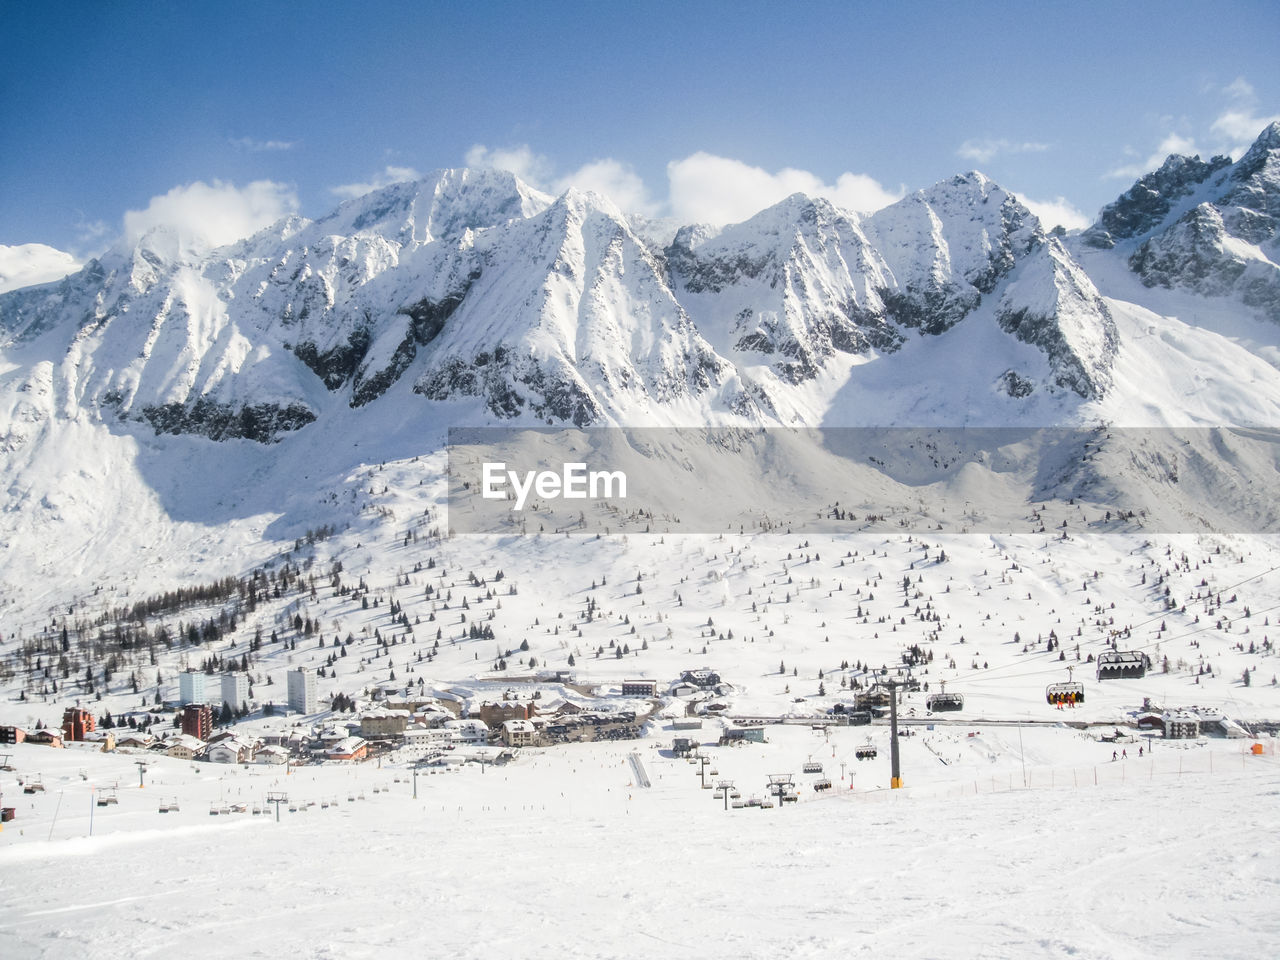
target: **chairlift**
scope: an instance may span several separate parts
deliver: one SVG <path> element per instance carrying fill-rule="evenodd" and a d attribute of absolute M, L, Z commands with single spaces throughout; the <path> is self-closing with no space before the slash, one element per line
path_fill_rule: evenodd
<path fill-rule="evenodd" d="M 1146 653 L 1139 651 L 1111 651 L 1101 652 L 1096 661 L 1097 680 L 1120 679 L 1139 679 L 1144 677 L 1150 665 L 1150 659 Z"/>
<path fill-rule="evenodd" d="M 810 760 L 805 762 L 802 768 L 802 772 L 806 774 L 821 774 L 823 770 L 823 765 L 819 762 Z"/>
<path fill-rule="evenodd" d="M 815 792 L 819 792 L 832 789 L 832 783 L 830 779 L 826 778 L 822 778 L 815 782 L 813 788 Z"/>
<path fill-rule="evenodd" d="M 771 800 L 762 800 L 759 805 L 761 809 L 771 809 L 775 806 Z"/>
<path fill-rule="evenodd" d="M 874 759 L 878 756 L 878 751 L 873 741 L 869 739 L 865 743 L 859 746 L 855 750 L 855 758 L 860 761 Z"/>
<path fill-rule="evenodd" d="M 725 791 L 722 789 L 716 789 L 713 793 L 713 799 L 722 800 L 725 798 Z"/>
<path fill-rule="evenodd" d="M 964 706 L 964 695 L 952 693 L 937 693 L 929 695 L 926 699 L 926 710 L 932 712 L 945 712 L 962 710 Z"/>
<path fill-rule="evenodd" d="M 1085 702 L 1084 684 L 1077 682 L 1062 682 L 1048 685 L 1046 689 L 1046 700 L 1049 705 L 1072 705 Z"/>
<path fill-rule="evenodd" d="M 218 816 L 220 812 L 218 804 L 214 802 L 210 804 L 209 816 Z"/>

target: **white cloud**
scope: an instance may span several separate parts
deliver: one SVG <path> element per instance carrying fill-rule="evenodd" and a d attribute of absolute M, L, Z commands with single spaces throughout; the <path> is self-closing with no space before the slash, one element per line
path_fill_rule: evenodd
<path fill-rule="evenodd" d="M 475 144 L 467 151 L 465 162 L 468 167 L 503 170 L 513 174 L 530 186 L 559 195 L 570 187 L 597 193 L 607 197 L 625 212 L 654 216 L 659 212 L 659 205 L 652 200 L 643 181 L 630 165 L 611 158 L 592 160 L 568 175 L 558 176 L 550 159 L 525 144 L 502 148 L 490 148 L 482 144 Z"/>
<path fill-rule="evenodd" d="M 232 145 L 251 152 L 275 152 L 291 150 L 297 145 L 297 141 L 271 140 L 259 140 L 248 137 L 233 138 L 229 141 Z"/>
<path fill-rule="evenodd" d="M 421 174 L 413 167 L 388 165 L 368 182 L 341 185 L 330 188 L 331 193 L 344 199 L 353 199 L 394 183 L 421 179 Z"/>
<path fill-rule="evenodd" d="M 698 152 L 686 158 L 667 164 L 670 214 L 683 222 L 702 222 L 721 224 L 739 222 L 796 192 L 827 198 L 839 206 L 863 212 L 872 212 L 900 199 L 903 191 L 891 192 L 869 176 L 847 172 L 840 175 L 833 186 L 809 171 L 786 168 L 775 173 L 729 158 Z"/>
<path fill-rule="evenodd" d="M 79 269 L 83 265 L 71 254 L 41 243 L 27 243 L 16 245 L 0 245 L 0 293 L 31 285 L 57 280 Z"/>
<path fill-rule="evenodd" d="M 475 144 L 466 153 L 465 162 L 468 167 L 501 170 L 510 172 L 529 185 L 541 189 L 550 187 L 554 174 L 553 164 L 546 156 L 536 153 L 526 144 L 503 148 L 489 148 L 482 144 Z"/>
<path fill-rule="evenodd" d="M 1221 89 L 1229 104 L 1211 125 L 1210 130 L 1218 139 L 1221 150 L 1238 160 L 1263 130 L 1272 123 L 1280 121 L 1280 114 L 1262 115 L 1257 114 L 1258 103 L 1255 90 L 1244 77 L 1238 77 L 1231 83 Z"/>
<path fill-rule="evenodd" d="M 1162 139 L 1156 150 L 1144 159 L 1121 165 L 1107 172 L 1104 177 L 1114 179 L 1136 179 L 1162 165 L 1169 155 L 1174 154 L 1189 156 L 1195 155 L 1199 152 L 1193 139 L 1172 131 Z M 1136 156 L 1136 151 L 1126 150 L 1131 156 Z"/>
<path fill-rule="evenodd" d="M 1039 201 L 1023 196 L 1019 196 L 1023 203 L 1041 222 L 1045 229 L 1051 229 L 1056 226 L 1061 226 L 1067 230 L 1083 229 L 1091 224 L 1091 219 L 1061 195 L 1053 200 Z"/>
<path fill-rule="evenodd" d="M 469 149 L 464 160 L 468 166 L 506 170 L 534 187 L 559 195 L 571 186 L 608 196 L 622 211 L 650 216 L 669 215 L 686 222 L 730 223 L 740 221 L 796 192 L 824 197 L 845 208 L 867 212 L 879 209 L 901 198 L 904 191 L 892 192 L 867 175 L 845 172 L 831 185 L 809 171 L 787 168 L 774 174 L 733 159 L 700 152 L 667 165 L 668 197 L 654 197 L 632 166 L 612 158 L 595 159 L 565 176 L 557 173 L 551 160 L 525 144 L 495 149 L 478 143 Z"/>
<path fill-rule="evenodd" d="M 152 229 L 163 226 L 171 230 L 182 246 L 221 246 L 246 237 L 297 210 L 298 199 L 292 187 L 266 180 L 254 181 L 242 188 L 215 179 L 210 185 L 200 181 L 174 188 L 165 194 L 151 198 L 146 210 L 128 210 L 124 216 L 124 239 L 131 245 Z"/>
<path fill-rule="evenodd" d="M 1240 76 L 1223 88 L 1223 92 L 1232 100 L 1246 102 L 1251 104 L 1256 102 L 1256 93 L 1253 87 L 1244 77 Z"/>
<path fill-rule="evenodd" d="M 955 151 L 959 157 L 983 164 L 987 163 L 1000 154 L 1043 152 L 1049 149 L 1049 145 L 1037 142 L 1026 142 L 1018 143 L 1003 139 L 987 139 L 968 139 Z"/>

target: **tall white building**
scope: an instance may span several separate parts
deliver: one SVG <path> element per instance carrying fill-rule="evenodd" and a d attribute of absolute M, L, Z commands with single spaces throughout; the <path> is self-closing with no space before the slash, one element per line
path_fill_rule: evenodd
<path fill-rule="evenodd" d="M 180 704 L 184 706 L 191 703 L 202 704 L 207 703 L 207 678 L 204 673 L 189 670 L 179 674 L 180 698 Z"/>
<path fill-rule="evenodd" d="M 223 703 L 227 703 L 235 710 L 239 709 L 242 704 L 247 703 L 249 694 L 248 690 L 249 684 L 247 675 L 243 673 L 228 673 L 221 676 L 221 695 L 219 706 Z"/>
<path fill-rule="evenodd" d="M 316 675 L 313 670 L 299 668 L 287 672 L 288 706 L 290 710 L 306 714 L 317 713 Z"/>

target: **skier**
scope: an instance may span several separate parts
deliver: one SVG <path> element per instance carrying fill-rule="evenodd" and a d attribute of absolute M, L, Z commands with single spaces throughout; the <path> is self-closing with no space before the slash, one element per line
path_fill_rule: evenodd
<path fill-rule="evenodd" d="M 1116 761 L 1118 758 L 1117 752 L 1113 749 L 1113 761 Z"/>

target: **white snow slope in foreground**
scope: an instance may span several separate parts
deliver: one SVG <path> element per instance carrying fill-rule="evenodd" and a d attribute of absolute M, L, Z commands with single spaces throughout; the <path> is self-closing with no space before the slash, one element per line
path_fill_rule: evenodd
<path fill-rule="evenodd" d="M 1158 748 L 1152 758 L 1111 763 L 1109 750 L 1066 730 L 1004 729 L 927 733 L 904 742 L 905 791 L 867 791 L 887 774 L 882 728 L 880 760 L 862 766 L 850 756 L 864 731 L 834 730 L 829 740 L 800 727 L 771 729 L 768 745 L 709 749 L 723 777 L 736 777 L 744 796 L 764 793 L 765 772 L 797 771 L 806 756 L 823 759 L 837 789 L 778 809 L 730 809 L 698 787 L 697 769 L 646 745 L 639 748 L 652 788 L 635 786 L 625 745 L 586 745 L 525 753 L 508 766 L 419 775 L 417 801 L 408 770 L 366 766 L 307 769 L 286 777 L 260 767 L 215 768 L 162 759 L 152 763 L 147 787 L 139 791 L 131 758 L 18 747 L 22 768 L 41 762 L 46 793 L 20 799 L 22 821 L 7 824 L 0 853 L 0 953 L 9 958 L 237 957 L 373 958 L 413 950 L 450 957 L 613 958 L 694 954 L 712 958 L 891 956 L 915 958 L 1137 958 L 1251 960 L 1268 954 L 1280 927 L 1274 907 L 1280 881 L 1280 844 L 1271 822 L 1280 779 L 1274 756 L 1246 757 L 1236 744 Z M 303 812 L 208 816 L 211 801 L 260 803 L 268 790 L 286 790 L 292 803 L 319 802 Z M 89 837 L 90 794 L 119 780 L 120 803 L 100 810 Z M 159 816 L 158 801 L 181 798 L 181 811 Z M 1051 754 L 1057 766 L 1034 765 Z"/>

